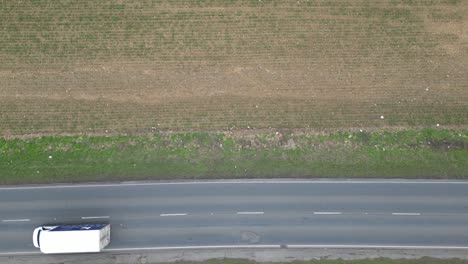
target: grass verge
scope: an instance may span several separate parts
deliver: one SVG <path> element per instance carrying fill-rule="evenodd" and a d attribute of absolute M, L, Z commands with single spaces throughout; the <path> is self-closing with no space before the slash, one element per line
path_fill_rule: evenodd
<path fill-rule="evenodd" d="M 308 131 L 287 130 L 271 131 L 237 131 L 205 133 L 159 133 L 146 135 L 66 136 L 0 139 L 0 184 L 136 180 L 245 178 L 268 177 L 390 177 L 413 178 L 444 178 L 465 179 L 468 175 L 468 131 L 437 129 L 421 129 L 389 132 L 376 131 L 372 132 L 361 131 L 320 133 Z"/>

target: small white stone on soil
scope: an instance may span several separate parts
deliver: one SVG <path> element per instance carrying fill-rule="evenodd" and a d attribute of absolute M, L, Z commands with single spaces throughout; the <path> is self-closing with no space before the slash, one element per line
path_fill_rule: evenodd
<path fill-rule="evenodd" d="M 382 115 L 379 117 L 382 119 L 384 119 L 384 116 Z"/>
<path fill-rule="evenodd" d="M 440 124 L 436 124 L 436 125 L 438 128 Z"/>
<path fill-rule="evenodd" d="M 106 133 L 108 133 L 108 130 L 105 130 Z"/>
<path fill-rule="evenodd" d="M 52 156 L 48 156 L 49 159 L 52 159 Z"/>
<path fill-rule="evenodd" d="M 358 131 L 363 132 L 363 130 L 361 129 Z"/>

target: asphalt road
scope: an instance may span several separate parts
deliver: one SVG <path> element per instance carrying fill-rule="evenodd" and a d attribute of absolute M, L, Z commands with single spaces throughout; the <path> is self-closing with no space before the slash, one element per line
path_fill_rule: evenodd
<path fill-rule="evenodd" d="M 112 226 L 112 238 L 108 251 L 128 250 L 148 248 L 181 247 L 253 246 L 266 247 L 331 247 L 468 248 L 468 182 L 388 181 L 248 181 L 244 182 L 162 183 L 15 187 L 0 187 L 0 254 L 12 254 L 20 252 L 39 252 L 32 245 L 32 232 L 35 227 L 45 224 L 96 222 L 110 222 Z"/>

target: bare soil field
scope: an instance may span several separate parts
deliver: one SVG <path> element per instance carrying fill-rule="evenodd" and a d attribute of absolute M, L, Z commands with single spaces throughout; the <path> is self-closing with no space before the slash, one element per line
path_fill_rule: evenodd
<path fill-rule="evenodd" d="M 282 128 L 338 129 L 400 127 L 451 127 L 466 129 L 468 122 L 468 1 L 460 0 L 298 0 L 252 0 L 248 1 L 224 0 L 71 1 L 67 0 L 39 1 L 0 1 L 0 132 L 1 136 L 34 134 L 89 133 L 136 133 L 160 130 L 208 130 Z"/>

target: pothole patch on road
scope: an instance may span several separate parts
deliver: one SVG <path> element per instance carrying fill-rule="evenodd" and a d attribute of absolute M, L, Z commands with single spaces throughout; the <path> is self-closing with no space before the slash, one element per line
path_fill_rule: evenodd
<path fill-rule="evenodd" d="M 250 244 L 252 244 L 259 243 L 261 239 L 261 236 L 258 234 L 254 232 L 250 231 L 242 231 L 240 235 L 241 240 L 242 242 L 246 242 Z"/>

